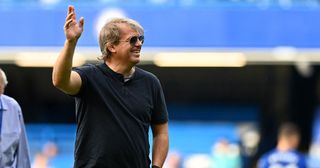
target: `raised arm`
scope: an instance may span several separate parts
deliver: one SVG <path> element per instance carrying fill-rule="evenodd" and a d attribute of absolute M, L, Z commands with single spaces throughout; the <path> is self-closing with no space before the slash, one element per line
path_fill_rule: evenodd
<path fill-rule="evenodd" d="M 153 138 L 152 157 L 152 165 L 157 167 L 162 168 L 163 165 L 167 155 L 169 146 L 168 126 L 168 123 L 164 123 L 162 124 L 153 124 L 152 126 Z"/>
<path fill-rule="evenodd" d="M 52 78 L 53 85 L 64 92 L 68 94 L 73 95 L 79 92 L 82 82 L 79 74 L 73 71 L 72 70 L 72 62 L 75 49 L 77 42 L 81 35 L 83 31 L 84 21 L 83 17 L 80 18 L 79 22 L 76 21 L 76 16 L 73 5 L 68 7 L 68 12 L 65 23 L 64 27 L 64 31 L 66 38 L 64 46 L 57 59 L 53 67 Z"/>

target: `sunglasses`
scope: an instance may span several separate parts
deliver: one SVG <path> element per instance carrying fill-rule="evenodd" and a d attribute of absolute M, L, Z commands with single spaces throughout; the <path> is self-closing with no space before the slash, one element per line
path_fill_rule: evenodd
<path fill-rule="evenodd" d="M 142 45 L 144 42 L 144 36 L 142 35 L 140 36 L 133 36 L 126 40 L 120 41 L 119 39 L 119 42 L 129 42 L 131 46 L 135 46 L 138 40 L 141 42 Z"/>

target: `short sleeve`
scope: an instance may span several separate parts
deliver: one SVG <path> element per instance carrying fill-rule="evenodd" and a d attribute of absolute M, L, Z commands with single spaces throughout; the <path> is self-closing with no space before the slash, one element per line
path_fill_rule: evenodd
<path fill-rule="evenodd" d="M 84 90 L 86 87 L 88 82 L 88 78 L 87 75 L 90 70 L 92 66 L 91 66 L 89 64 L 79 67 L 74 68 L 71 70 L 79 74 L 79 75 L 81 79 L 81 83 L 82 81 L 81 87 L 79 91 L 76 95 L 71 95 L 69 96 L 77 97 L 81 97 L 82 93 L 83 95 Z"/>
<path fill-rule="evenodd" d="M 156 77 L 156 79 L 154 82 L 155 86 L 154 91 L 155 92 L 154 95 L 155 95 L 154 100 L 154 106 L 152 114 L 151 123 L 154 124 L 159 124 L 166 123 L 168 120 L 168 113 L 165 100 L 164 94 L 159 80 Z"/>

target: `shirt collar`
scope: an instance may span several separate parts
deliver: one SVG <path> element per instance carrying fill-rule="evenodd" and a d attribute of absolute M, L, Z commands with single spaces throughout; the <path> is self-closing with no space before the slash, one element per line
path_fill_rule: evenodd
<path fill-rule="evenodd" d="M 123 75 L 119 73 L 113 71 L 109 66 L 104 63 L 100 63 L 98 66 L 101 68 L 104 73 L 106 73 L 110 74 L 115 78 L 121 82 L 124 82 L 125 80 Z M 132 76 L 129 81 L 133 80 L 131 79 L 136 79 L 138 74 L 137 69 L 139 68 L 135 67 L 136 68 L 134 74 L 133 72 Z"/>
<path fill-rule="evenodd" d="M 4 100 L 5 99 L 3 93 L 1 96 L 0 94 L 1 104 L 2 102 L 2 107 L 3 111 L 5 111 L 9 108 L 8 107 Z"/>

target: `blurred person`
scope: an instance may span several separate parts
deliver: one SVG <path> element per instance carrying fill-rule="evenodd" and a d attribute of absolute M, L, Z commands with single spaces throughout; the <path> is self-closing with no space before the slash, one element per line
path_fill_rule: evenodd
<path fill-rule="evenodd" d="M 16 100 L 4 94 L 5 87 L 8 83 L 6 75 L 4 71 L 0 68 L 0 168 L 30 168 L 30 162 L 29 149 L 26 134 L 24 122 L 22 112 L 20 106 Z"/>
<path fill-rule="evenodd" d="M 306 160 L 304 156 L 296 150 L 300 142 L 300 133 L 298 127 L 292 123 L 285 123 L 280 127 L 278 135 L 278 140 L 276 148 L 265 154 L 261 158 L 258 163 L 258 168 L 306 168 Z"/>
<path fill-rule="evenodd" d="M 212 152 L 212 167 L 215 168 L 241 168 L 241 162 L 240 149 L 239 145 L 232 143 L 231 143 L 226 139 L 220 139 L 213 145 Z"/>
<path fill-rule="evenodd" d="M 87 65 L 76 68 L 72 70 L 72 62 L 75 49 L 78 40 L 83 32 L 84 22 L 83 16 L 77 23 L 75 11 L 73 6 L 69 6 L 64 29 L 66 40 L 63 48 L 56 62 L 53 67 L 53 72 L 52 77 L 53 85 L 65 93 L 75 97 L 77 129 L 74 167 L 117 168 L 122 168 L 126 167 L 135 168 L 148 168 L 152 163 L 152 167 L 157 168 L 162 167 L 168 152 L 168 115 L 162 89 L 159 81 L 156 76 L 135 66 L 140 60 L 140 53 L 144 40 L 144 31 L 141 25 L 136 21 L 129 19 L 113 19 L 106 23 L 100 32 L 99 39 L 100 48 L 102 53 L 101 59 L 103 62 L 96 65 Z M 149 158 L 149 151 L 148 130 L 151 125 L 153 135 L 152 162 Z"/>
<path fill-rule="evenodd" d="M 57 155 L 58 149 L 56 144 L 52 142 L 49 142 L 45 143 L 41 152 L 36 154 L 36 155 L 33 162 L 32 167 L 33 168 L 53 168 L 53 165 L 51 165 L 50 161 Z"/>
<path fill-rule="evenodd" d="M 309 168 L 320 168 L 320 111 L 319 107 L 318 107 L 315 114 L 314 118 L 313 127 L 313 136 L 311 145 L 309 150 L 308 165 Z"/>
<path fill-rule="evenodd" d="M 183 164 L 183 167 L 186 168 L 210 168 L 212 167 L 211 163 L 210 156 L 206 154 L 193 154 L 189 156 L 185 159 L 185 160 Z"/>
<path fill-rule="evenodd" d="M 181 168 L 182 158 L 181 154 L 177 151 L 171 151 L 173 152 L 169 152 L 167 159 L 164 164 L 163 168 Z"/>
<path fill-rule="evenodd" d="M 309 151 L 308 164 L 308 168 L 320 168 L 320 144 L 318 143 L 312 143 Z"/>

